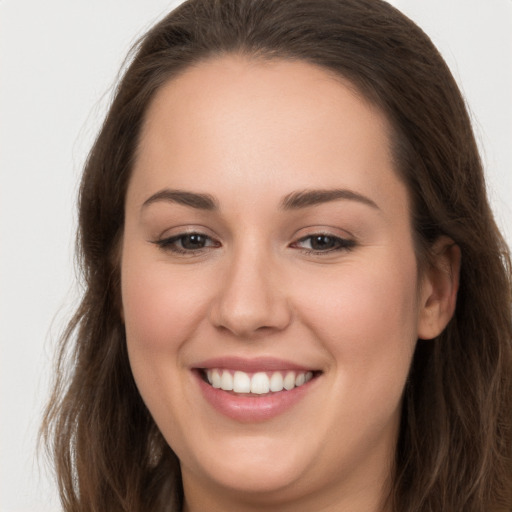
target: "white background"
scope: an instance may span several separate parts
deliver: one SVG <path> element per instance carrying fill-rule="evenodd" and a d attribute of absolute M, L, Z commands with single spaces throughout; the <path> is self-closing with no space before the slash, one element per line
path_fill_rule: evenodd
<path fill-rule="evenodd" d="M 55 490 L 46 467 L 36 459 L 36 435 L 51 376 L 51 361 L 56 339 L 70 315 L 77 296 L 73 267 L 73 243 L 75 224 L 75 198 L 80 170 L 102 117 L 119 67 L 128 49 L 138 36 L 177 2 L 157 0 L 0 0 L 0 373 L 0 512 L 59 511 Z M 499 223 L 512 245 L 512 0 L 394 0 L 394 4 L 424 28 L 440 49 L 462 87 L 470 107 L 486 166 L 490 197 Z"/>

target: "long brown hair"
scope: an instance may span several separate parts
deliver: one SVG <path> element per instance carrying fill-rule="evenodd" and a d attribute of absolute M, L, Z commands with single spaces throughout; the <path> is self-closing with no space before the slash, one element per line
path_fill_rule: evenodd
<path fill-rule="evenodd" d="M 456 314 L 444 332 L 435 340 L 419 341 L 404 394 L 403 410 L 394 468 L 392 497 L 394 512 L 425 512 L 454 511 L 495 512 L 512 510 L 512 288 L 510 254 L 496 226 L 487 201 L 482 167 L 464 102 L 448 68 L 427 36 L 413 22 L 382 0 L 189 0 L 152 28 L 136 46 L 99 135 L 91 151 L 84 170 L 79 197 L 79 229 L 77 246 L 84 287 L 83 299 L 62 340 L 54 393 L 47 410 L 42 431 L 55 463 L 62 502 L 66 511 L 149 511 L 180 510 L 183 500 L 178 460 L 157 429 L 136 388 L 128 361 L 119 301 L 119 243 L 123 233 L 125 195 L 137 149 L 138 139 L 147 107 L 160 86 L 194 63 L 219 55 L 235 52 L 251 58 L 304 60 L 322 67 L 350 80 L 362 95 L 385 112 L 391 124 L 396 170 L 409 188 L 419 265 L 429 265 L 428 250 L 434 240 L 443 234 L 453 239 L 463 254 Z"/>

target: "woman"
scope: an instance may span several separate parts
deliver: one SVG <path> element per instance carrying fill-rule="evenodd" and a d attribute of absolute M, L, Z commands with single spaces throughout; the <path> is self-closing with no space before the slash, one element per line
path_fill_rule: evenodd
<path fill-rule="evenodd" d="M 200 510 L 500 511 L 511 510 L 511 279 L 509 254 L 488 207 L 480 161 L 464 102 L 444 62 L 422 31 L 387 3 L 373 0 L 190 0 L 154 27 L 139 43 L 87 162 L 81 186 L 79 248 L 86 286 L 83 301 L 67 332 L 55 394 L 47 412 L 45 430 L 52 446 L 65 510 Z M 65 382 L 66 354 L 70 354 L 73 372 Z"/>

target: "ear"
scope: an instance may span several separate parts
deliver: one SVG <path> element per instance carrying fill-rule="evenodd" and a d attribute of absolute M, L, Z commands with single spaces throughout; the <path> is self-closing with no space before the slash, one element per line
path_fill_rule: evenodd
<path fill-rule="evenodd" d="M 459 284 L 459 279 L 461 256 L 460 248 L 449 237 L 441 236 L 433 245 L 431 249 L 431 260 L 429 266 L 424 272 L 421 284 L 418 323 L 418 337 L 425 340 L 432 339 L 441 334 L 454 314 Z"/>

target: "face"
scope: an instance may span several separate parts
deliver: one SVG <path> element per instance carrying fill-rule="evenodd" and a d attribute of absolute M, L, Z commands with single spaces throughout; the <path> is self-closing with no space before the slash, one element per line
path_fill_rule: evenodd
<path fill-rule="evenodd" d="M 220 500 L 246 496 L 264 503 L 314 499 L 316 504 L 352 499 L 352 510 L 372 510 L 390 472 L 396 440 L 402 394 L 418 333 L 422 295 L 412 238 L 407 190 L 393 169 L 387 120 L 344 82 L 307 63 L 249 61 L 234 57 L 222 57 L 193 67 L 161 88 L 148 110 L 137 159 L 127 193 L 125 227 L 122 250 L 122 301 L 130 363 L 138 388 L 160 430 L 181 461 L 186 500 L 197 500 L 197 489 Z"/>

